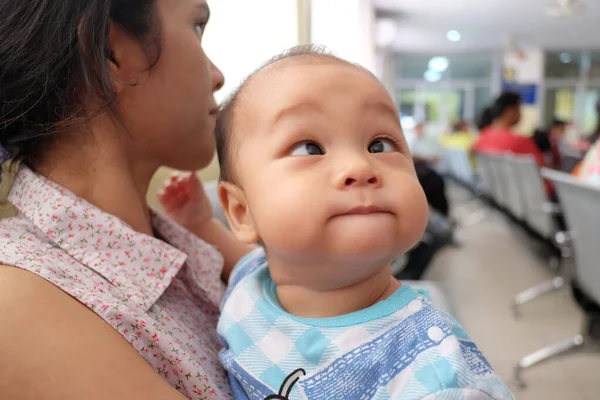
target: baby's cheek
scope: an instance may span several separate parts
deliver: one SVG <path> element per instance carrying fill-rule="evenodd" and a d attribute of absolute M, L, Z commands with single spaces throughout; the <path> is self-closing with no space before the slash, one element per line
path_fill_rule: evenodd
<path fill-rule="evenodd" d="M 398 198 L 398 220 L 400 232 L 403 239 L 410 242 L 419 240 L 425 230 L 428 219 L 428 204 L 424 193 L 420 185 L 416 179 L 410 179 L 403 183 L 401 192 L 403 192 Z"/>
<path fill-rule="evenodd" d="M 317 219 L 312 216 L 310 210 L 304 208 L 301 204 L 281 203 L 274 203 L 267 206 L 263 212 L 258 227 L 259 234 L 267 247 L 277 248 L 281 252 L 292 254 L 302 253 L 314 248 L 315 245 L 318 241 L 323 228 Z"/>

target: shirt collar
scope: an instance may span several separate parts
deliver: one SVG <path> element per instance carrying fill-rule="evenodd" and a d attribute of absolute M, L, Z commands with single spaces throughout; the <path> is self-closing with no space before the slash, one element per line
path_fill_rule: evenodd
<path fill-rule="evenodd" d="M 134 231 L 129 225 L 117 218 L 104 212 L 60 186 L 35 173 L 26 167 L 22 167 L 17 176 L 9 197 L 11 203 L 58 247 L 82 264 L 96 272 L 118 288 L 123 295 L 123 300 L 131 307 L 147 311 L 159 298 L 186 261 L 187 255 L 169 244 L 150 236 Z M 169 233 L 180 228 L 153 213 L 153 222 L 160 225 L 159 233 L 169 241 Z"/>

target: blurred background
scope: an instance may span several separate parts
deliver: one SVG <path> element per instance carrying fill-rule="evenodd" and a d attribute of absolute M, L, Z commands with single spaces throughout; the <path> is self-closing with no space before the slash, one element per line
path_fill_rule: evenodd
<path fill-rule="evenodd" d="M 432 211 L 427 233 L 418 247 L 394 263 L 395 272 L 400 279 L 419 280 L 430 287 L 436 302 L 453 312 L 482 348 L 494 368 L 514 388 L 517 399 L 600 400 L 600 354 L 596 354 L 600 291 L 600 239 L 600 191 L 574 174 L 588 154 L 592 154 L 600 129 L 600 0 L 209 0 L 212 16 L 204 41 L 204 49 L 226 76 L 226 86 L 216 95 L 220 102 L 255 68 L 276 54 L 295 45 L 313 43 L 324 45 L 338 56 L 360 64 L 372 71 L 382 82 L 395 101 L 405 134 L 416 157 L 420 180 L 428 195 Z M 526 143 L 511 138 L 520 148 L 505 148 L 493 155 L 475 151 L 487 128 L 500 126 L 512 104 L 499 107 L 498 97 L 507 92 L 518 94 L 518 116 L 505 126 L 511 135 L 528 139 Z M 216 161 L 199 175 L 213 193 L 219 168 Z M 149 202 L 156 207 L 156 191 L 172 171 L 163 168 L 156 176 L 149 193 Z M 534 145 L 536 154 L 522 148 Z M 545 162 L 532 159 L 539 152 Z M 490 121 L 481 125 L 488 112 Z"/>

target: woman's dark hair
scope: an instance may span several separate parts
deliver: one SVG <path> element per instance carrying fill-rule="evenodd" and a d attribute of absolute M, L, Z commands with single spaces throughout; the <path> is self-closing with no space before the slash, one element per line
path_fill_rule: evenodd
<path fill-rule="evenodd" d="M 520 94 L 513 92 L 504 92 L 497 98 L 493 106 L 494 119 L 501 117 L 507 109 L 521 106 L 521 98 Z"/>
<path fill-rule="evenodd" d="M 494 118 L 494 113 L 492 107 L 486 107 L 480 114 L 477 119 L 476 124 L 477 127 L 479 131 L 481 131 L 486 128 L 492 125 Z"/>
<path fill-rule="evenodd" d="M 94 113 L 113 105 L 115 97 L 109 63 L 111 52 L 109 48 L 109 26 L 116 23 L 144 44 L 152 33 L 158 33 L 153 0 L 1 0 L 0 5 L 0 144 L 18 158 L 30 165 L 36 165 L 61 128 L 85 121 Z M 101 104 L 101 110 L 84 110 L 84 98 L 92 98 Z"/>

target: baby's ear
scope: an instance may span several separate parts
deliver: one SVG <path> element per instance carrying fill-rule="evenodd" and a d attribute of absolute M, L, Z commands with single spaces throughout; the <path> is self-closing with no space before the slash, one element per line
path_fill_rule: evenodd
<path fill-rule="evenodd" d="M 244 243 L 253 244 L 259 241 L 259 237 L 247 205 L 245 195 L 239 186 L 229 182 L 220 182 L 218 189 L 218 194 L 221 205 L 232 231 L 238 240 Z"/>

